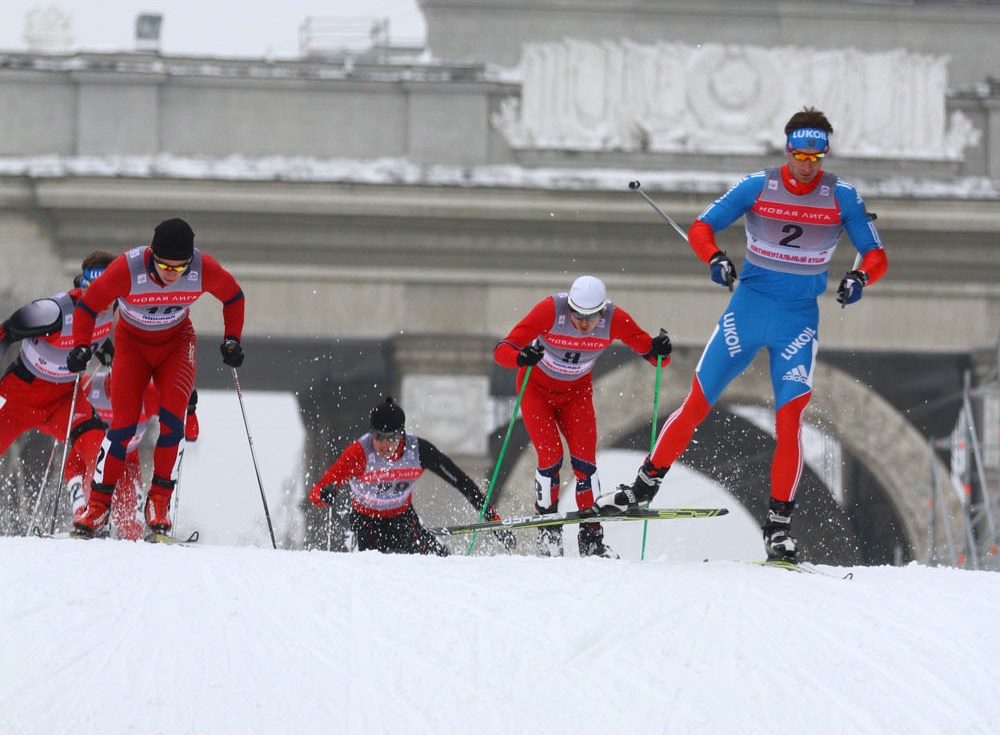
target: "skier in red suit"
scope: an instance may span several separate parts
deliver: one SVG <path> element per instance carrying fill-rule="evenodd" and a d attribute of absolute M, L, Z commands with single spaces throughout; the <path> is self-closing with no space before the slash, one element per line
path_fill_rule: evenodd
<path fill-rule="evenodd" d="M 494 359 L 500 366 L 519 369 L 515 384 L 520 391 L 526 367 L 534 364 L 521 404 L 524 423 L 537 454 L 535 510 L 539 513 L 556 512 L 558 503 L 563 449 L 560 432 L 566 440 L 576 481 L 576 502 L 580 510 L 590 509 L 600 492 L 596 463 L 597 436 L 591 373 L 597 359 L 615 339 L 621 341 L 655 365 L 659 356 L 668 365 L 672 344 L 664 331 L 654 338 L 640 328 L 626 311 L 607 299 L 605 284 L 598 278 L 587 275 L 576 278 L 569 292 L 556 294 L 539 302 L 495 348 Z M 603 529 L 599 522 L 581 523 L 578 541 L 581 556 L 616 556 L 603 542 Z M 542 555 L 562 555 L 562 526 L 539 528 L 538 545 Z"/>
<path fill-rule="evenodd" d="M 350 486 L 352 507 L 350 521 L 360 551 L 373 550 L 389 553 L 448 555 L 448 551 L 421 523 L 412 505 L 412 495 L 417 481 L 427 468 L 456 488 L 479 512 L 487 501 L 476 483 L 447 456 L 428 440 L 405 431 L 405 412 L 388 396 L 385 401 L 371 409 L 370 430 L 348 446 L 311 489 L 310 502 L 319 507 L 327 507 L 335 498 L 337 486 Z M 513 550 L 516 540 L 508 529 L 496 534 L 508 550 Z M 485 520 L 500 520 L 492 505 L 486 505 L 484 515 Z"/>
<path fill-rule="evenodd" d="M 67 358 L 74 343 L 71 317 L 77 304 L 91 284 L 115 258 L 113 254 L 95 250 L 85 258 L 72 290 L 32 302 L 20 308 L 0 325 L 0 358 L 14 342 L 21 341 L 20 355 L 11 363 L 0 382 L 0 395 L 4 400 L 0 413 L 0 454 L 6 451 L 16 438 L 31 429 L 36 429 L 62 442 L 66 439 L 74 393 L 75 375 L 67 368 Z M 93 472 L 105 426 L 87 400 L 86 393 L 81 387 L 77 392 L 64 477 L 70 491 L 82 487 Z M 91 350 L 103 362 L 110 363 L 113 350 L 111 339 L 113 313 L 111 307 L 99 310 L 92 319 Z"/>
<path fill-rule="evenodd" d="M 159 435 L 153 455 L 153 477 L 145 505 L 145 524 L 155 532 L 168 533 L 171 528 L 168 510 L 176 479 L 178 448 L 184 436 L 186 410 L 195 382 L 195 331 L 189 316 L 190 305 L 207 291 L 221 301 L 225 336 L 221 349 L 224 363 L 236 369 L 245 359 L 240 342 L 243 327 L 245 300 L 238 282 L 216 260 L 194 247 L 194 232 L 185 220 L 173 217 L 157 225 L 150 247 L 137 247 L 116 258 L 101 277 L 94 282 L 75 310 L 73 336 L 75 345 L 66 362 L 71 371 L 83 371 L 90 356 L 90 337 L 95 315 L 118 298 L 119 308 L 112 385 L 113 420 L 102 444 L 88 503 L 74 519 L 74 526 L 81 535 L 94 535 L 107 524 L 114 488 L 123 471 L 129 441 L 135 433 L 142 409 L 143 397 L 151 379 L 159 392 Z"/>
<path fill-rule="evenodd" d="M 142 537 L 143 523 L 137 507 L 142 497 L 142 468 L 139 450 L 145 431 L 156 416 L 159 403 L 159 397 L 154 383 L 150 382 L 143 399 L 143 407 L 137 426 L 137 431 L 128 444 L 124 469 L 117 483 L 111 508 L 111 521 L 119 538 L 136 541 Z M 110 425 L 113 413 L 111 399 L 111 370 L 102 369 L 82 380 L 89 402 L 105 424 Z M 197 440 L 200 429 L 196 411 L 198 390 L 194 390 L 189 401 L 185 426 L 185 443 L 191 443 Z M 86 503 L 84 494 L 71 496 L 74 514 Z"/>

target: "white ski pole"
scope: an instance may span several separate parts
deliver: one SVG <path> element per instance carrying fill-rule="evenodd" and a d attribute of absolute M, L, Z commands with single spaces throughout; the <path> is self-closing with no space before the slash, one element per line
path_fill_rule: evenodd
<path fill-rule="evenodd" d="M 641 183 L 637 180 L 632 180 L 628 185 L 630 189 L 639 193 L 647 202 L 665 221 L 669 223 L 678 234 L 686 241 L 688 241 L 688 237 L 685 231 L 667 214 L 641 189 Z"/>
<path fill-rule="evenodd" d="M 50 454 L 36 498 L 26 531 L 26 535 L 31 533 L 35 525 L 35 521 L 39 508 L 41 499 L 44 494 L 48 481 L 49 475 L 56 451 L 59 443 L 58 439 L 54 439 Z"/>
<path fill-rule="evenodd" d="M 182 445 L 183 445 L 178 462 L 177 471 L 177 475 L 172 496 L 172 507 L 171 524 L 172 528 L 176 528 L 177 524 L 177 520 L 179 513 L 179 489 L 181 485 L 182 471 L 184 455 L 186 451 L 186 439 L 182 439 Z"/>
<path fill-rule="evenodd" d="M 77 373 L 75 378 L 69 416 L 58 478 L 59 478 L 58 484 L 61 488 L 62 479 L 65 473 L 65 469 L 67 461 L 75 409 L 82 373 Z M 57 491 L 54 504 L 52 517 L 50 525 L 50 534 L 55 532 L 55 526 L 58 513 L 60 492 Z"/>
<path fill-rule="evenodd" d="M 647 195 L 640 188 L 641 184 L 638 180 L 634 180 L 628 183 L 630 189 L 638 192 L 659 215 L 672 226 L 675 231 L 687 242 L 689 242 L 686 232 Z M 733 284 L 734 275 L 731 271 L 726 279 L 726 285 L 731 293 L 734 287 Z"/>

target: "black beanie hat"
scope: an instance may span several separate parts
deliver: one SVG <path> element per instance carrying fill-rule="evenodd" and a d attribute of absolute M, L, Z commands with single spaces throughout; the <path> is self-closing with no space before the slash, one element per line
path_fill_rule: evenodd
<path fill-rule="evenodd" d="M 371 412 L 371 428 L 377 431 L 386 433 L 400 431 L 404 430 L 405 420 L 405 413 L 394 401 L 392 397 L 387 397 L 384 403 L 382 403 L 373 408 Z"/>
<path fill-rule="evenodd" d="M 194 245 L 194 232 L 187 222 L 179 218 L 173 218 L 164 221 L 156 226 L 151 244 L 154 254 L 161 259 L 184 261 L 192 258 Z"/>

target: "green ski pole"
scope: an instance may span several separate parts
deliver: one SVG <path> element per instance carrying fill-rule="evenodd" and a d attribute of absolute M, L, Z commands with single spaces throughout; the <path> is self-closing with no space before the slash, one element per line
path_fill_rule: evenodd
<path fill-rule="evenodd" d="M 480 511 L 478 519 L 480 522 L 484 519 L 486 510 L 489 505 L 501 464 L 519 411 L 519 407 L 525 391 L 531 371 L 533 366 L 529 365 L 526 369 L 524 377 L 498 458 L 495 468 L 492 475 L 484 501 L 483 507 Z M 474 532 L 468 548 L 467 555 L 471 555 L 472 551 L 477 539 L 477 533 Z"/>
<path fill-rule="evenodd" d="M 655 446 L 657 429 L 658 407 L 662 366 L 663 359 L 660 355 L 657 359 L 657 363 L 653 407 L 653 418 L 651 432 L 650 449 L 651 454 Z M 640 560 L 644 560 L 646 547 L 648 525 L 649 521 L 645 520 L 643 523 L 643 528 L 641 552 Z"/>

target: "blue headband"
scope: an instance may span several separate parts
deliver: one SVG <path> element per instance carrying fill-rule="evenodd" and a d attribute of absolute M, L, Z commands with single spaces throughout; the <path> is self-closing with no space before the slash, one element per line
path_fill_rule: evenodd
<path fill-rule="evenodd" d="M 104 272 L 105 268 L 101 267 L 97 267 L 93 268 L 83 268 L 82 278 L 80 283 L 81 287 L 87 287 Z"/>
<path fill-rule="evenodd" d="M 819 151 L 825 151 L 829 149 L 829 137 L 827 132 L 823 130 L 815 128 L 802 128 L 791 131 L 787 137 L 787 150 L 813 149 Z"/>

